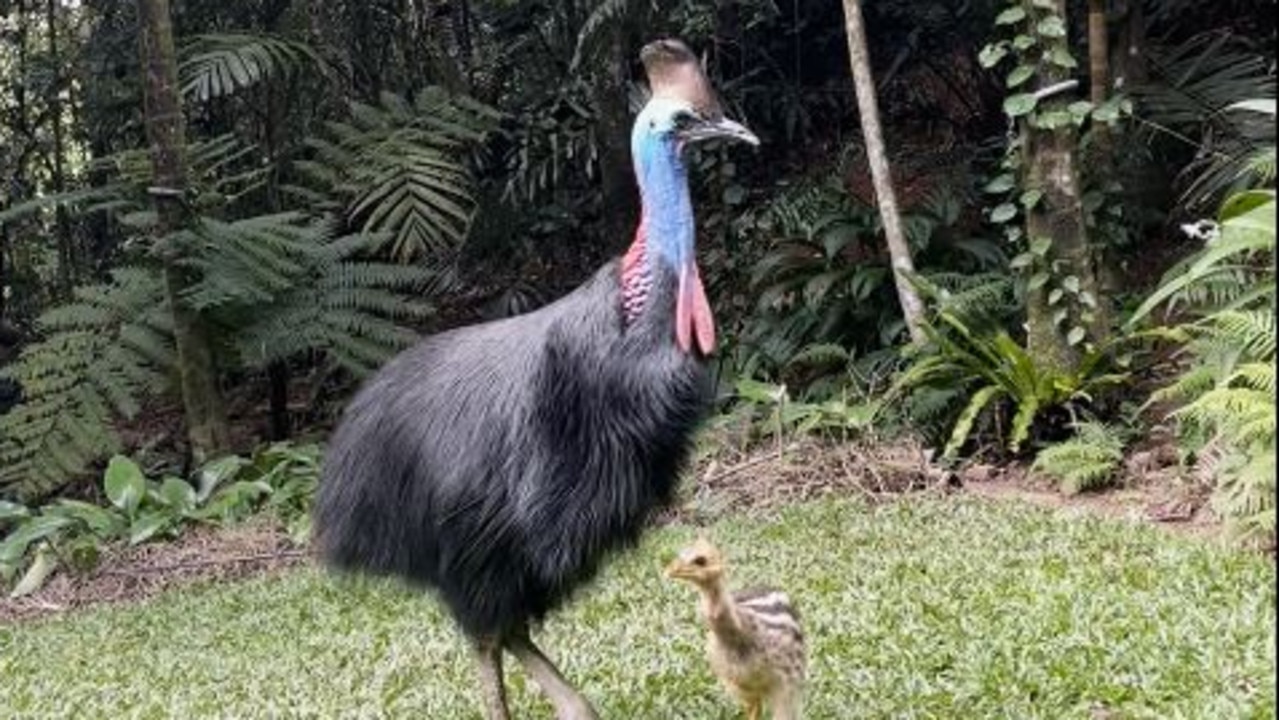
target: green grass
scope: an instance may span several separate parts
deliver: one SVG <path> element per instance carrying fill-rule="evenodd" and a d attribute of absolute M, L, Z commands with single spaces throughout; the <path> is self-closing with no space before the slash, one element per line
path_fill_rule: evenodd
<path fill-rule="evenodd" d="M 1275 718 L 1275 575 L 1273 561 L 1114 522 L 1059 518 L 1044 511 L 972 500 L 915 499 L 873 508 L 851 502 L 829 502 L 791 508 L 772 521 L 727 519 L 709 530 L 736 564 L 736 584 L 778 581 L 800 602 L 812 644 L 808 718 L 1090 718 L 1094 707 L 1108 708 L 1112 718 Z M 0 718 L 353 717 L 475 718 L 477 693 L 465 645 L 430 600 L 382 583 L 339 583 L 309 568 L 276 578 L 174 592 L 143 605 L 102 609 L 70 618 L 0 629 Z M 597 704 L 604 718 L 740 718 L 716 685 L 704 660 L 691 589 L 661 579 L 659 566 L 694 530 L 675 528 L 653 534 L 641 549 L 611 566 L 600 583 L 547 625 L 539 636 L 548 651 Z M 553 716 L 510 662 L 513 711 L 521 719 Z"/>

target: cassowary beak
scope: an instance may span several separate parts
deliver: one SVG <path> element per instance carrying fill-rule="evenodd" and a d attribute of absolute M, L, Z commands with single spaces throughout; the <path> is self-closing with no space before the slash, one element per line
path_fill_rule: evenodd
<path fill-rule="evenodd" d="M 689 127 L 681 132 L 682 139 L 688 142 L 697 142 L 717 138 L 725 138 L 745 142 L 753 146 L 758 146 L 761 142 L 756 135 L 743 125 L 725 117 L 721 117 L 717 119 L 701 121 Z"/>

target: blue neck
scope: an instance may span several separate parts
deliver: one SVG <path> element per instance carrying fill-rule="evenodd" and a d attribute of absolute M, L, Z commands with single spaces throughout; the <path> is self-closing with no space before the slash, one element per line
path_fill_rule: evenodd
<path fill-rule="evenodd" d="M 632 139 L 632 149 L 637 179 L 641 194 L 642 210 L 645 225 L 649 260 L 661 258 L 673 269 L 677 270 L 694 259 L 695 224 L 685 167 L 677 144 L 672 138 L 655 135 L 638 125 Z"/>

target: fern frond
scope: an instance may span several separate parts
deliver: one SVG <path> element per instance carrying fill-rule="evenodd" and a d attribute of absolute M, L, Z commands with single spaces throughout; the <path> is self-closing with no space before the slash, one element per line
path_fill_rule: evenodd
<path fill-rule="evenodd" d="M 461 156 L 468 144 L 481 140 L 493 125 L 493 113 L 480 111 L 474 102 L 460 103 L 439 92 L 426 91 L 411 106 L 399 97 L 385 93 L 377 106 L 352 102 L 349 121 L 326 123 L 327 135 L 306 140 L 315 157 L 296 166 L 303 174 L 310 197 L 336 198 L 347 219 L 365 232 L 389 238 L 391 256 L 402 262 L 424 255 L 437 255 L 455 246 L 467 233 L 473 214 L 472 177 Z"/>
<path fill-rule="evenodd" d="M 1094 421 L 1077 424 L 1075 437 L 1040 450 L 1031 468 L 1057 479 L 1063 492 L 1071 495 L 1105 485 L 1112 479 L 1115 471 L 1123 460 L 1124 440 L 1119 433 L 1109 426 Z"/>
<path fill-rule="evenodd" d="M 48 311 L 38 323 L 46 338 L 25 348 L 17 361 L 0 373 L 22 385 L 25 401 L 0 418 L 0 496 L 28 499 L 43 495 L 79 477 L 94 460 L 119 450 L 120 441 L 111 423 L 117 416 L 132 417 L 139 409 L 139 400 L 165 388 L 167 366 L 157 362 L 173 356 L 164 319 L 165 300 L 162 285 L 154 275 L 138 268 L 115 271 L 112 283 L 76 289 L 76 302 Z"/>

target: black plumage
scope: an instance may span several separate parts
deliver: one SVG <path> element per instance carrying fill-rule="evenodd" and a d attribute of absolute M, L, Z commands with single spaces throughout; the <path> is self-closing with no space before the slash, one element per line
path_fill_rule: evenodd
<path fill-rule="evenodd" d="M 372 377 L 349 404 L 328 448 L 314 516 L 317 545 L 327 564 L 342 569 L 395 576 L 434 590 L 475 645 L 489 720 L 508 718 L 500 663 L 504 650 L 513 654 L 551 699 L 561 720 L 595 718 L 593 709 L 531 641 L 528 630 L 595 575 L 608 554 L 635 543 L 652 511 L 670 504 L 710 390 L 703 356 L 714 348 L 713 322 L 695 262 L 693 214 L 681 152 L 685 144 L 718 136 L 758 142 L 748 130 L 721 115 L 696 57 L 679 42 L 657 41 L 642 52 L 654 95 L 636 121 L 631 142 L 645 208 L 631 249 L 569 295 L 533 313 L 438 334 L 403 352 Z"/>
<path fill-rule="evenodd" d="M 426 339 L 388 364 L 355 396 L 329 446 L 316 512 L 319 546 L 324 557 L 339 567 L 396 575 L 434 587 L 470 636 L 505 636 L 544 616 L 595 573 L 604 554 L 635 541 L 649 512 L 670 502 L 709 388 L 704 364 L 673 344 L 674 273 L 660 272 L 652 293 L 654 308 L 626 327 L 619 307 L 619 265 L 613 261 L 570 295 L 527 315 L 451 331 Z"/>

